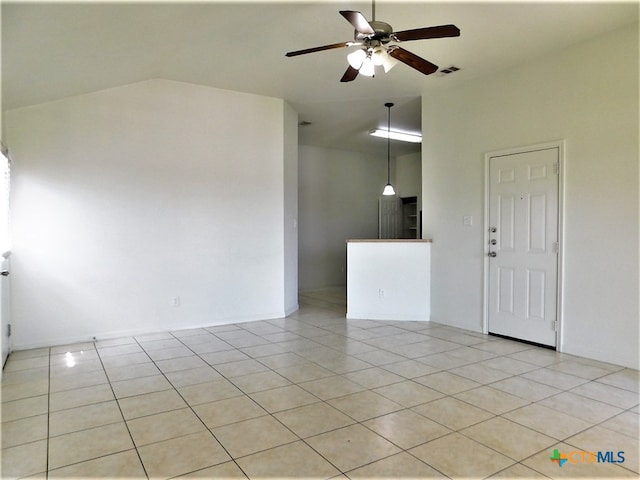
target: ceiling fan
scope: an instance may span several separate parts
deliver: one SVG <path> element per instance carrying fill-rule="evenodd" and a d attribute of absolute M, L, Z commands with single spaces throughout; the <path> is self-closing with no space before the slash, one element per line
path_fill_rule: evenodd
<path fill-rule="evenodd" d="M 399 61 L 413 68 L 426 75 L 433 74 L 439 67 L 391 42 L 400 42 L 416 40 L 460 36 L 460 30 L 454 25 L 441 25 L 394 32 L 392 27 L 387 23 L 375 20 L 375 2 L 372 11 L 373 20 L 368 22 L 362 13 L 357 11 L 343 10 L 339 12 L 354 28 L 354 41 L 343 42 L 285 53 L 287 57 L 291 57 L 305 54 L 334 49 L 355 46 L 362 46 L 347 56 L 349 66 L 342 77 L 341 82 L 351 82 L 360 74 L 367 76 L 375 76 L 375 66 L 382 66 L 386 73 Z"/>

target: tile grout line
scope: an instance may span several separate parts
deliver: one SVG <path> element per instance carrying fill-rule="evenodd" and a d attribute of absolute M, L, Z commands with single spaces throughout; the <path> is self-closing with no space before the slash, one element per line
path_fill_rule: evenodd
<path fill-rule="evenodd" d="M 110 388 L 122 417 L 122 420 L 126 428 L 130 438 L 135 450 L 141 466 L 146 477 L 149 478 L 148 473 L 140 455 L 138 447 L 135 442 L 128 424 L 124 416 L 120 403 L 119 398 L 117 397 L 110 379 L 105 368 L 102 357 L 96 345 L 96 343 L 94 340 L 94 347 L 95 349 L 103 369 L 105 376 L 107 379 L 109 387 Z"/>
<path fill-rule="evenodd" d="M 240 466 L 237 461 L 237 459 L 244 458 L 260 453 L 275 449 L 298 442 L 302 442 L 304 444 L 318 455 L 330 465 L 332 465 L 336 470 L 342 474 L 346 475 L 346 473 L 322 454 L 322 453 L 317 451 L 313 446 L 308 443 L 306 439 L 300 436 L 295 432 L 289 428 L 286 424 L 282 423 L 274 414 L 278 412 L 273 413 L 267 410 L 254 400 L 248 393 L 244 391 L 238 386 L 229 378 L 225 377 L 220 371 L 219 373 L 228 381 L 234 384 L 239 390 L 243 392 L 244 396 L 248 397 L 251 401 L 266 412 L 265 416 L 269 416 L 294 436 L 296 440 L 279 445 L 254 452 L 235 458 L 227 451 L 222 442 L 218 441 L 236 464 L 245 475 L 249 478 L 249 476 Z M 253 360 L 265 366 L 269 371 L 274 373 L 278 375 L 286 380 L 290 382 L 290 381 L 274 370 L 270 366 L 263 363 L 257 358 L 253 357 L 245 352 L 241 352 L 247 355 Z M 297 386 L 314 397 L 319 401 L 314 403 L 322 403 L 327 405 L 333 408 L 328 402 L 318 397 L 312 393 L 299 386 L 297 383 L 291 382 L 291 384 Z M 206 425 L 200 418 L 194 410 L 194 414 L 201 420 L 204 425 L 211 433 L 216 439 L 215 435 Z M 349 416 L 351 418 L 357 423 L 352 424 L 353 426 L 361 423 Z M 345 427 L 339 427 L 330 431 L 335 431 Z M 240 348 L 234 346 L 235 350 L 242 351 Z M 210 365 L 215 371 L 218 371 L 214 366 Z M 204 361 L 197 353 L 195 354 Z M 334 376 L 341 376 L 339 373 Z M 287 353 L 296 353 L 294 352 L 284 352 Z M 315 362 L 310 361 L 316 366 Z M 297 407 L 292 407 L 292 409 L 299 408 Z M 308 359 L 301 357 L 308 361 Z M 272 390 L 273 389 L 269 389 L 265 391 Z M 239 421 L 235 423 L 241 423 Z M 323 432 L 324 434 L 329 432 Z"/>
<path fill-rule="evenodd" d="M 200 422 L 208 433 L 212 436 L 225 452 L 228 456 L 246 477 L 249 478 L 249 477 L 240 466 L 224 445 L 207 426 L 206 424 L 194 409 L 192 405 L 186 400 L 182 394 L 166 375 L 166 373 L 160 369 L 153 358 L 150 357 L 151 361 L 158 369 L 163 377 L 167 380 L 174 390 L 185 403 L 191 412 Z M 175 339 L 176 339 L 196 356 L 204 361 L 201 357 L 179 338 L 175 336 L 172 332 L 167 332 Z M 187 473 L 192 473 L 195 472 L 226 463 L 228 462 L 226 461 L 207 466 Z M 148 354 L 144 348 L 134 336 L 134 339 L 139 346 Z M 209 367 L 226 379 L 222 374 L 209 365 Z"/>
<path fill-rule="evenodd" d="M 275 415 L 275 413 L 281 413 L 277 412 L 274 413 L 267 410 L 254 400 L 249 393 L 246 392 L 240 387 L 233 382 L 232 378 L 237 378 L 235 377 L 227 377 L 216 369 L 214 365 L 209 364 L 198 354 L 195 351 L 194 354 L 207 363 L 211 368 L 217 372 L 226 380 L 233 384 L 242 392 L 244 396 L 249 398 L 252 402 L 265 411 L 265 415 L 270 417 L 283 427 L 293 434 L 297 439 L 283 444 L 271 447 L 234 458 L 226 449 L 222 443 L 218 440 L 225 450 L 240 469 L 247 477 L 249 477 L 240 466 L 236 460 L 239 459 L 248 457 L 256 454 L 261 453 L 281 447 L 295 443 L 299 442 L 299 441 L 303 443 L 336 469 L 336 470 L 342 474 L 346 474 L 340 468 L 311 446 L 306 440 L 306 439 L 300 436 L 289 428 L 289 427 L 281 422 Z M 236 347 L 230 344 L 234 349 L 234 350 L 239 351 L 246 355 L 251 359 L 257 362 L 266 367 L 269 371 L 274 373 L 283 378 L 289 382 L 294 386 L 297 386 L 302 389 L 306 392 L 318 399 L 318 402 L 313 403 L 322 403 L 327 405 L 332 408 L 336 408 L 329 405 L 327 401 L 320 398 L 315 395 L 311 392 L 309 392 L 296 383 L 292 382 L 268 365 L 265 364 L 258 359 L 261 357 L 253 357 L 249 354 L 243 351 L 241 347 Z M 200 418 L 195 411 L 193 413 L 199 418 L 204 425 L 217 440 L 214 433 L 204 423 Z M 320 366 L 314 362 L 305 358 L 306 357 L 300 357 L 303 359 L 315 365 Z M 254 332 L 245 329 L 241 326 L 238 327 L 245 331 L 255 335 Z M 219 337 L 214 333 L 211 332 L 215 337 L 225 342 L 227 341 Z M 338 427 L 329 431 L 335 431 L 345 427 Z M 270 345 L 277 344 L 282 342 L 269 342 Z M 275 389 L 281 387 L 275 387 L 262 391 L 267 391 Z M 235 423 L 240 423 L 248 420 L 242 420 L 228 425 L 232 425 Z M 357 420 L 353 419 L 355 423 L 351 425 L 360 424 Z M 311 341 L 313 341 L 312 339 L 302 336 L 301 337 Z M 332 373 L 336 374 L 332 376 L 342 376 L 332 371 Z M 296 352 L 283 352 L 286 353 L 292 353 L 297 355 Z M 189 346 L 185 344 L 185 346 L 191 350 Z M 300 407 L 292 407 L 290 410 Z M 242 375 L 238 377 L 246 376 L 247 375 Z M 177 339 L 181 342 L 180 338 Z M 324 434 L 329 432 L 323 432 Z M 249 347 L 243 347 L 246 348 L 251 348 Z M 252 392 L 255 393 L 260 393 L 258 392 Z"/>
<path fill-rule="evenodd" d="M 342 474 L 347 475 L 346 471 L 344 471 L 339 468 L 322 455 L 322 454 L 313 448 L 305 439 L 300 437 L 297 434 L 296 436 L 319 455 L 332 465 L 334 465 L 335 468 L 342 473 Z M 348 417 L 352 419 L 355 423 L 350 426 L 356 425 L 360 425 L 360 426 L 365 428 L 374 434 L 379 436 L 379 434 L 371 429 L 365 425 L 364 426 L 364 421 L 360 421 L 354 418 L 350 415 L 346 414 Z M 384 437 L 380 437 L 382 438 L 398 448 L 400 448 L 401 452 L 405 452 L 408 453 L 418 460 L 426 465 L 428 465 L 427 463 L 416 457 L 411 454 L 408 450 L 401 447 L 390 440 Z M 355 469 L 353 469 L 347 471 L 352 471 L 365 466 L 382 460 L 391 456 L 396 455 L 394 454 L 372 461 L 354 468 Z M 387 364 L 380 365 L 370 364 L 370 367 L 366 367 L 362 369 L 362 370 L 370 368 L 380 368 L 384 369 L 384 365 L 386 365 Z M 404 377 L 405 379 L 395 383 L 400 383 L 404 381 L 409 381 L 420 385 L 419 382 L 416 382 L 412 379 L 407 379 Z M 403 407 L 397 411 L 400 411 L 409 410 L 413 411 L 412 407 L 408 407 L 402 406 Z M 345 373 L 340 373 L 332 372 L 338 377 L 344 378 Z M 374 393 L 375 393 L 372 388 L 369 388 L 363 385 L 362 386 L 366 389 L 362 391 L 368 391 Z M 326 400 L 324 400 L 320 399 L 322 403 L 323 403 L 331 407 L 332 405 Z M 323 347 L 325 347 L 333 349 L 333 348 L 331 346 L 322 344 L 318 342 L 314 342 L 319 344 Z M 379 347 L 375 347 L 375 344 L 373 347 L 379 350 L 388 351 L 387 349 Z M 310 361 L 314 364 L 323 367 L 312 360 L 305 358 L 306 360 Z M 333 431 L 349 427 L 347 426 L 343 427 L 342 427 L 332 430 Z M 445 393 L 446 397 L 442 398 L 452 397 L 452 395 L 449 395 Z M 345 394 L 347 395 L 337 397 L 335 398 L 339 398 L 350 395 L 351 394 Z M 492 412 L 488 412 L 494 415 L 494 417 L 499 416 Z M 377 418 L 385 415 L 387 414 L 382 414 L 377 417 L 373 417 L 373 418 Z M 255 360 L 261 363 L 259 359 L 252 357 Z M 516 375 L 514 374 L 513 374 L 508 377 L 505 378 L 510 378 Z M 404 358 L 407 360 L 412 360 L 411 358 L 407 357 Z M 335 350 L 341 353 L 342 354 L 344 354 L 344 353 L 336 349 L 333 350 Z M 308 339 L 309 340 L 313 341 L 313 339 L 310 339 L 306 337 L 303 337 Z M 352 357 L 352 355 L 345 354 L 347 356 Z M 512 460 L 516 463 L 518 462 L 517 461 L 513 459 L 510 460 Z M 500 357 L 504 355 L 499 355 L 495 358 Z M 345 335 L 345 338 L 349 339 L 349 337 Z M 429 465 L 430 467 L 435 469 L 433 466 Z M 389 353 L 395 354 L 395 352 L 391 352 Z M 452 433 L 458 432 L 454 430 Z M 508 459 L 510 457 L 504 456 Z M 266 367 L 270 368 L 267 364 Z M 483 421 L 481 421 L 477 423 L 481 423 Z M 475 442 L 475 440 L 471 439 L 471 440 Z M 345 372 L 348 373 L 353 373 L 351 372 Z M 366 362 L 364 363 L 370 363 L 368 362 L 364 361 Z M 428 403 L 430 402 L 424 402 L 426 403 L 424 404 Z M 366 421 L 370 420 L 372 419 L 366 419 L 368 420 Z M 357 371 L 361 371 L 359 370 L 354 370 Z M 322 432 L 325 433 L 329 433 L 327 432 Z M 377 337 L 375 338 L 379 338 L 381 337 Z M 249 395 L 245 393 L 247 396 Z M 270 413 L 270 415 L 274 415 L 272 414 Z M 295 434 L 295 432 L 291 432 L 293 433 Z M 276 420 L 278 420 L 277 417 Z M 249 332 L 252 333 L 254 332 Z M 456 343 L 458 342 L 453 342 Z M 356 358 L 358 357 L 353 357 Z M 279 372 L 274 372 L 277 373 Z M 298 384 L 293 384 L 296 385 Z M 440 392 L 443 393 L 445 392 Z M 427 443 L 429 442 L 424 442 Z M 413 448 L 416 446 L 412 447 Z M 276 448 L 278 447 L 273 447 Z M 496 452 L 499 453 L 501 452 Z M 439 472 L 442 473 L 444 472 Z"/>
<path fill-rule="evenodd" d="M 338 409 L 336 410 L 340 412 L 345 415 L 349 418 L 355 422 L 350 425 L 340 427 L 308 437 L 311 438 L 351 427 L 355 425 L 358 425 L 366 429 L 374 434 L 374 435 L 379 436 L 388 442 L 395 446 L 401 450 L 400 452 L 383 457 L 353 468 L 349 470 L 343 470 L 336 465 L 327 458 L 320 452 L 315 449 L 312 445 L 308 443 L 307 438 L 301 437 L 294 432 L 290 430 L 288 426 L 283 424 L 279 420 L 272 412 L 267 412 L 277 421 L 286 428 L 294 434 L 301 441 L 315 452 L 322 458 L 330 464 L 334 466 L 334 468 L 342 474 L 347 476 L 347 472 L 355 470 L 385 459 L 403 452 L 409 453 L 407 450 L 401 447 L 390 440 L 386 438 L 381 436 L 376 432 L 372 430 L 364 424 L 364 421 L 360 421 L 348 414 Z M 348 396 L 353 394 L 346 394 L 341 396 L 335 397 L 327 400 L 317 397 L 315 398 L 319 398 L 319 403 L 326 405 L 331 408 L 336 408 L 328 402 L 331 400 Z M 344 378 L 344 373 L 331 372 L 335 374 L 327 378 L 336 377 Z M 385 368 L 382 366 L 375 365 L 370 363 L 370 366 L 362 369 L 363 370 L 371 368 Z M 320 364 L 306 358 L 307 357 L 301 357 L 313 364 L 323 368 Z M 361 386 L 366 389 L 361 392 L 368 391 L 377 394 L 372 390 L 374 389 L 361 385 Z M 366 421 L 372 420 L 374 418 L 379 418 L 392 412 L 387 413 L 379 415 L 379 416 L 366 419 Z M 403 407 L 396 411 L 397 412 L 411 409 L 411 407 L 399 406 Z M 296 383 L 292 383 L 312 395 L 315 396 L 312 392 L 309 392 L 298 384 Z M 287 444 L 269 448 L 262 451 L 266 451 L 283 446 Z M 395 383 L 400 383 L 404 381 L 412 381 L 412 379 L 408 379 L 404 378 L 406 379 Z M 322 346 L 322 347 L 333 348 L 329 346 L 315 342 Z M 416 457 L 413 457 L 426 465 L 429 465 Z M 255 360 L 263 364 L 258 358 L 252 357 Z M 308 340 L 315 341 L 311 338 L 302 336 Z M 245 456 L 248 456 L 252 455 L 259 452 L 254 452 Z M 264 365 L 272 371 L 274 371 L 268 365 Z M 338 350 L 334 349 L 341 353 L 343 353 Z M 394 400 L 388 399 L 392 402 Z M 351 355 L 347 355 L 347 356 L 351 357 Z M 352 373 L 351 371 L 346 373 Z M 297 408 L 295 407 L 289 410 Z M 357 371 L 362 371 L 360 370 L 354 370 Z M 248 396 L 250 395 L 244 393 Z M 345 338 L 349 338 L 345 336 Z M 431 468 L 435 468 L 430 466 Z"/>
<path fill-rule="evenodd" d="M 50 436 L 51 407 L 51 348 L 49 348 L 48 363 L 48 369 L 47 382 L 48 386 L 47 391 L 47 429 L 46 450 L 45 477 L 47 480 L 49 476 Z"/>
<path fill-rule="evenodd" d="M 516 462 L 502 470 L 507 470 L 505 469 L 510 468 L 514 465 L 522 463 L 521 462 L 506 455 L 494 449 L 487 445 L 482 444 L 478 442 L 477 441 L 461 432 L 462 428 L 461 430 L 454 430 L 455 433 L 459 433 L 470 440 L 473 441 L 493 450 L 511 460 L 514 462 Z M 509 376 L 491 383 L 480 384 L 482 385 L 468 390 L 472 390 L 475 388 L 480 388 L 483 386 L 489 386 L 493 383 L 510 378 L 517 377 L 521 375 L 522 374 L 517 374 L 508 372 L 512 374 Z M 491 418 L 504 418 L 501 416 L 505 413 L 509 413 L 507 412 L 515 410 L 522 407 L 517 407 L 515 408 L 506 412 L 502 412 L 502 414 L 495 414 L 492 412 L 488 412 L 490 413 L 494 415 L 495 416 Z M 509 354 L 498 354 L 495 358 L 510 358 L 506 356 L 511 355 Z M 535 365 L 539 368 L 535 368 L 531 371 L 534 371 L 539 370 L 544 368 L 548 368 L 550 366 L 543 366 Z M 552 395 L 550 396 L 558 395 L 562 393 L 568 392 L 570 390 L 562 390 L 560 393 Z M 528 399 L 524 399 L 528 401 L 528 404 L 534 404 L 539 402 L 534 402 Z M 536 452 L 529 457 L 531 457 L 538 454 L 544 450 L 545 449 L 543 449 L 538 452 Z M 448 396 L 443 398 L 446 398 L 448 397 L 455 398 L 452 393 L 450 396 L 449 394 L 444 394 Z M 482 408 L 472 404 L 465 402 L 472 406 L 476 408 L 480 408 L 483 410 Z M 358 423 L 367 428 L 369 428 L 361 422 Z M 594 381 L 597 379 L 586 379 L 589 381 Z M 478 362 L 473 362 L 469 364 L 476 364 L 480 362 Z M 591 428 L 593 428 L 594 425 L 588 427 L 587 430 Z M 476 424 L 482 423 L 483 422 L 487 420 L 484 420 L 477 423 Z M 384 365 L 380 366 L 377 367 L 382 368 L 384 369 Z M 411 453 L 407 451 L 409 450 L 402 450 L 404 451 L 410 454 Z M 522 427 L 527 428 L 529 428 L 523 425 L 521 425 Z M 467 428 L 473 425 L 468 425 L 470 426 L 464 427 Z M 383 347 L 382 348 L 383 350 L 387 350 Z M 606 374 L 602 376 L 605 376 L 609 374 Z M 510 394 L 507 392 L 503 392 L 508 394 Z M 564 372 L 559 372 L 562 373 L 566 373 Z M 434 468 L 432 465 L 431 468 Z M 382 347 L 378 347 L 376 348 L 380 348 Z M 392 352 L 390 353 L 394 353 L 396 352 Z M 555 363 L 559 363 L 561 362 L 557 362 Z M 445 370 L 443 371 L 447 371 L 449 370 Z M 386 439 L 389 441 L 392 441 L 390 440 Z M 430 442 L 426 442 L 424 443 L 428 443 Z M 414 458 L 418 458 L 416 457 L 414 456 Z M 544 434 L 547 436 L 549 435 Z M 462 400 L 463 402 L 465 401 L 463 400 Z M 519 352 L 514 352 L 517 353 Z M 409 379 L 412 380 L 414 379 Z M 428 403 L 430 402 L 425 402 Z M 516 423 L 518 422 L 513 422 Z M 372 432 L 375 433 L 377 432 Z M 552 438 L 554 437 L 549 437 Z M 414 448 L 416 447 L 411 447 Z M 525 460 L 527 459 L 522 459 Z"/>

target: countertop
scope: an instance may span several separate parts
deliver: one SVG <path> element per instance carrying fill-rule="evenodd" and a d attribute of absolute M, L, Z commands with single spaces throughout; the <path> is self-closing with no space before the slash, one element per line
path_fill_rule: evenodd
<path fill-rule="evenodd" d="M 348 239 L 346 243 L 432 243 L 432 239 Z"/>

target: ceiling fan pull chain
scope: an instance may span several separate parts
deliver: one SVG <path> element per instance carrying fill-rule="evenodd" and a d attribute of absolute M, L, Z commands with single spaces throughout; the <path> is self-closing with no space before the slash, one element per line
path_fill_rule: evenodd
<path fill-rule="evenodd" d="M 372 0 L 372 21 L 374 21 L 375 23 L 376 17 L 376 13 L 375 0 Z"/>

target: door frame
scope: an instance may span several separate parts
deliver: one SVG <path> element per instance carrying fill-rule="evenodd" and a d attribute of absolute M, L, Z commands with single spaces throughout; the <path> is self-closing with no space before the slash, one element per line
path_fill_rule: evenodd
<path fill-rule="evenodd" d="M 483 261 L 483 334 L 489 334 L 489 259 L 488 255 L 490 248 L 489 242 L 490 192 L 490 159 L 494 157 L 511 155 L 555 148 L 558 149 L 558 244 L 557 271 L 556 326 L 556 351 L 563 352 L 562 319 L 562 303 L 564 288 L 563 276 L 564 256 L 564 224 L 565 160 L 566 140 L 558 140 L 549 142 L 487 152 L 484 156 L 485 177 L 484 182 L 484 202 L 483 243 L 482 247 Z"/>
<path fill-rule="evenodd" d="M 10 300 L 10 278 L 6 277 L 2 277 L 0 283 L 0 348 L 1 352 L 0 359 L 0 379 L 2 376 L 2 372 L 6 361 L 11 351 L 11 339 L 10 334 L 11 322 L 10 313 L 11 315 Z M 11 271 L 10 260 L 11 250 L 4 252 L 0 251 L 0 261 L 3 270 Z M 9 175 L 12 164 L 7 147 L 0 141 L 0 152 L 6 159 L 8 163 Z M 4 191 L 5 186 L 2 186 L 3 194 L 9 194 L 11 191 Z M 8 229 L 7 234 L 10 234 L 10 225 L 5 225 Z M 1 248 L 6 248 L 3 244 Z M 6 245 L 9 249 L 11 245 Z M 6 352 L 7 357 L 3 356 Z M 1 208 L 8 207 L 4 205 Z"/>

